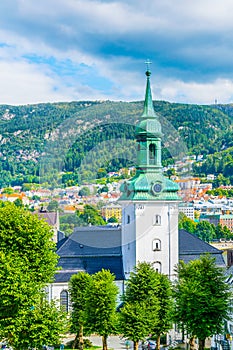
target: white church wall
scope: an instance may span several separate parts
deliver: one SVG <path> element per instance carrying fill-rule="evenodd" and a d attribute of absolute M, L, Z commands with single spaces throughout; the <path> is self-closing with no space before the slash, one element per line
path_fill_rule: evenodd
<path fill-rule="evenodd" d="M 122 225 L 122 249 L 124 265 L 124 269 L 128 278 L 127 273 L 131 271 L 136 265 L 139 262 L 145 261 L 153 264 L 154 268 L 172 278 L 174 274 L 174 267 L 178 262 L 178 203 L 172 202 L 153 201 L 151 202 L 122 203 L 123 207 L 122 218 L 123 218 Z M 128 223 L 129 216 L 131 221 Z"/>
<path fill-rule="evenodd" d="M 139 261 L 146 261 L 154 264 L 154 266 L 158 271 L 167 275 L 172 278 L 174 265 L 178 263 L 178 236 L 177 203 L 172 204 L 165 202 L 151 202 L 153 203 L 146 202 L 144 205 L 144 211 L 139 214 L 141 215 L 136 215 L 136 235 L 137 239 L 136 260 Z"/>
<path fill-rule="evenodd" d="M 64 282 L 62 283 L 53 283 L 48 286 L 46 290 L 47 296 L 47 297 L 49 301 L 54 300 L 56 301 L 58 306 L 60 305 L 60 297 L 63 290 L 64 292 L 64 290 L 68 292 L 68 282 Z M 124 290 L 124 281 L 120 280 L 115 280 L 115 283 L 118 288 L 119 292 L 117 299 L 117 305 L 118 305 L 122 302 L 121 298 L 123 294 Z M 70 297 L 68 294 L 68 306 L 69 312 L 71 309 L 70 301 Z"/>
<path fill-rule="evenodd" d="M 132 271 L 136 264 L 136 240 L 135 219 L 135 215 L 134 204 L 130 202 L 122 202 L 122 248 L 123 262 L 123 266 L 126 280 L 127 279 L 128 279 L 130 272 Z"/>

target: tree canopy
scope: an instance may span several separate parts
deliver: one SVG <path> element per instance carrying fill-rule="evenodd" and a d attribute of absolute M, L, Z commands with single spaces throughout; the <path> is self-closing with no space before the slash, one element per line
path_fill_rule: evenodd
<path fill-rule="evenodd" d="M 174 285 L 175 309 L 175 320 L 179 325 L 185 329 L 187 333 L 191 338 L 196 337 L 199 339 L 199 349 L 204 350 L 205 339 L 210 336 L 221 333 L 223 326 L 224 320 L 229 318 L 230 302 L 231 294 L 229 290 L 229 287 L 225 282 L 224 270 L 216 266 L 215 259 L 207 255 L 203 255 L 200 259 L 191 261 L 186 265 L 182 260 L 177 267 L 177 280 Z"/>
<path fill-rule="evenodd" d="M 9 344 L 17 348 L 20 341 L 22 343 L 21 348 L 25 345 L 27 341 L 32 343 L 32 339 L 36 334 L 34 330 L 38 327 L 43 324 L 44 329 L 33 342 L 39 344 L 46 343 L 50 341 L 54 341 L 54 334 L 58 334 L 62 327 L 59 320 L 63 317 L 58 310 L 56 310 L 52 304 L 45 304 L 43 290 L 53 279 L 57 264 L 58 257 L 55 252 L 55 246 L 52 241 L 53 231 L 46 222 L 22 208 L 10 203 L 2 203 L 0 207 L 0 303 L 0 337 L 8 340 Z M 36 311 L 32 315 L 36 316 L 37 321 L 29 326 L 30 313 L 32 309 Z M 45 312 L 50 312 L 51 316 L 55 321 L 51 323 Z M 60 340 L 57 336 L 56 341 Z M 25 334 L 25 340 L 22 339 Z"/>
<path fill-rule="evenodd" d="M 87 273 L 83 272 L 79 272 L 79 273 L 72 276 L 69 283 L 69 289 L 71 300 L 72 305 L 71 320 L 71 332 L 76 334 L 74 348 L 76 345 L 78 342 L 78 348 L 81 350 L 83 349 L 83 336 L 85 319 L 86 305 L 86 293 L 89 287 L 90 289 L 91 276 Z"/>
<path fill-rule="evenodd" d="M 138 349 L 139 340 L 144 340 L 150 334 L 154 335 L 157 339 L 157 346 L 159 349 L 160 343 L 160 338 L 161 334 L 166 333 L 172 326 L 171 322 L 172 300 L 171 286 L 168 277 L 155 271 L 152 265 L 144 262 L 137 265 L 127 281 L 126 290 L 123 299 L 124 304 L 120 311 L 120 328 L 123 335 L 134 342 L 134 350 Z"/>
<path fill-rule="evenodd" d="M 88 289 L 86 291 L 86 323 L 88 324 L 89 332 L 98 334 L 102 336 L 103 342 L 103 350 L 107 350 L 107 337 L 112 334 L 116 331 L 116 323 L 117 319 L 116 316 L 117 296 L 119 292 L 118 288 L 115 283 L 115 279 L 114 275 L 107 270 L 102 269 L 102 270 L 94 274 L 91 279 L 91 282 Z"/>

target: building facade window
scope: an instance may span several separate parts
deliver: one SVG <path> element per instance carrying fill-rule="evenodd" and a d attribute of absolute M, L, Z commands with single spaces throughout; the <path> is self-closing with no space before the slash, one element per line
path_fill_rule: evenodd
<path fill-rule="evenodd" d="M 154 239 L 152 243 L 152 247 L 153 251 L 160 251 L 161 249 L 161 241 L 158 239 Z"/>
<path fill-rule="evenodd" d="M 130 215 L 127 215 L 127 219 L 126 223 L 129 224 L 130 222 Z"/>
<path fill-rule="evenodd" d="M 153 225 L 161 225 L 161 216 L 156 214 L 155 216 L 154 214 L 153 221 Z"/>
<path fill-rule="evenodd" d="M 154 263 L 154 268 L 156 272 L 161 273 L 162 269 L 161 262 L 157 261 Z"/>
<path fill-rule="evenodd" d="M 62 290 L 60 294 L 60 306 L 63 311 L 68 312 L 68 291 L 66 290 Z"/>

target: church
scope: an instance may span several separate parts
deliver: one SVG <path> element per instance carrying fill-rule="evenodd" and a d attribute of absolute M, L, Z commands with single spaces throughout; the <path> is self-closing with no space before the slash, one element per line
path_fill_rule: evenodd
<path fill-rule="evenodd" d="M 178 231 L 178 206 L 180 199 L 177 193 L 179 189 L 177 184 L 164 176 L 162 170 L 162 132 L 159 118 L 154 109 L 151 91 L 150 80 L 151 72 L 147 66 L 146 77 L 146 88 L 143 112 L 136 127 L 135 133 L 137 153 L 136 175 L 121 185 L 121 196 L 118 203 L 122 206 L 122 227 L 99 226 L 77 227 L 70 236 L 58 239 L 57 250 L 59 257 L 59 269 L 55 276 L 55 281 L 50 286 L 48 292 L 49 299 L 58 299 L 68 312 L 69 306 L 68 283 L 72 275 L 82 271 L 92 274 L 99 271 L 103 268 L 111 271 L 116 276 L 116 283 L 122 295 L 125 281 L 138 262 L 147 262 L 152 264 L 157 271 L 167 275 L 173 281 L 175 277 L 174 272 L 175 265 L 181 260 L 185 262 L 199 258 L 201 254 L 208 252 L 216 258 L 217 265 L 225 266 L 221 251 L 183 230 Z"/>

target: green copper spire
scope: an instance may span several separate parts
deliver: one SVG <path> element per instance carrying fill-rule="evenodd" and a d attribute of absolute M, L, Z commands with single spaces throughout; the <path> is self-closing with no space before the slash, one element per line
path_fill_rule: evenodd
<path fill-rule="evenodd" d="M 137 167 L 138 171 L 144 172 L 162 172 L 161 155 L 161 136 L 162 138 L 161 125 L 159 119 L 154 110 L 153 102 L 152 98 L 150 82 L 150 77 L 151 73 L 147 67 L 146 75 L 147 79 L 143 113 L 136 127 L 136 139 L 138 144 L 137 155 Z"/>
<path fill-rule="evenodd" d="M 164 177 L 162 169 L 161 148 L 162 141 L 161 140 L 162 136 L 161 127 L 158 116 L 155 112 L 152 98 L 150 82 L 150 77 L 151 73 L 149 69 L 150 61 L 146 61 L 147 67 L 146 75 L 147 79 L 143 113 L 139 119 L 136 129 L 137 153 L 136 175 L 131 179 L 122 184 L 121 189 L 122 195 L 120 200 L 151 201 L 158 200 L 179 200 L 177 193 L 179 186 L 168 178 Z"/>
<path fill-rule="evenodd" d="M 150 117 L 154 118 L 157 117 L 155 113 L 153 103 L 151 91 L 150 82 L 150 77 L 151 73 L 149 70 L 149 66 L 146 72 L 147 80 L 147 81 L 145 97 L 144 106 L 144 110 L 142 115 L 142 119 L 143 118 L 147 117 L 146 118 Z M 145 63 L 149 63 L 148 61 Z"/>

